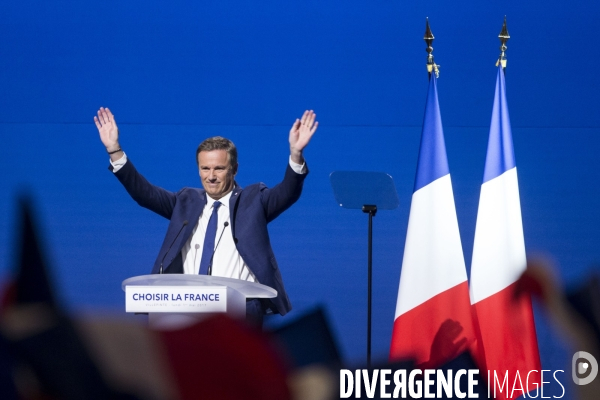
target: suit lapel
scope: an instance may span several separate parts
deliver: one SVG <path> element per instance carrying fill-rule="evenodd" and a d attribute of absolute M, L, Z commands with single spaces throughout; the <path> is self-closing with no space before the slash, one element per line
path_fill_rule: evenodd
<path fill-rule="evenodd" d="M 235 233 L 235 217 L 237 210 L 237 206 L 241 193 L 243 189 L 236 183 L 229 201 L 230 213 L 230 219 L 232 227 L 231 227 L 235 243 L 237 244 Z"/>
<path fill-rule="evenodd" d="M 198 223 L 200 217 L 207 202 L 206 197 L 204 190 L 197 190 L 198 196 L 194 196 L 190 204 L 188 213 L 186 213 L 188 217 L 188 225 L 186 226 L 184 234 L 182 235 L 184 239 L 181 248 L 189 238 L 196 227 Z"/>

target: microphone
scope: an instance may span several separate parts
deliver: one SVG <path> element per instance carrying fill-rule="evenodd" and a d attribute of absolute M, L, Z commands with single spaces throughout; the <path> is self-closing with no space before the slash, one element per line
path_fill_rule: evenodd
<path fill-rule="evenodd" d="M 199 243 L 198 245 L 197 243 L 194 248 L 195 248 L 194 259 L 194 265 L 196 265 L 196 260 L 197 252 L 200 247 Z"/>
<path fill-rule="evenodd" d="M 169 247 L 167 251 L 163 257 L 161 261 L 160 267 L 159 270 L 159 274 L 163 274 L 163 263 L 165 259 L 172 247 L 175 242 L 181 233 L 184 227 L 188 224 L 188 220 L 184 220 L 182 225 L 180 229 L 175 238 Z"/>
<path fill-rule="evenodd" d="M 221 239 L 225 230 L 229 225 L 229 223 L 227 220 L 225 223 L 224 221 L 224 226 L 220 236 L 218 240 L 212 255 L 211 256 L 208 267 L 207 275 L 212 275 L 212 267 L 213 259 Z"/>

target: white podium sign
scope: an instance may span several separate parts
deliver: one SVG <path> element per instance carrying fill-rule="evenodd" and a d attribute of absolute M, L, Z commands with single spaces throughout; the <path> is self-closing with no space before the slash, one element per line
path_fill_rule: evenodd
<path fill-rule="evenodd" d="M 201 275 L 169 274 L 155 274 L 129 278 L 122 282 L 122 288 L 125 292 L 126 312 L 137 313 L 147 313 L 150 327 L 158 329 L 177 329 L 194 323 L 208 316 L 220 313 L 224 313 L 233 318 L 244 319 L 246 314 L 246 300 L 253 298 L 265 299 L 277 297 L 277 291 L 262 284 L 229 278 Z"/>
<path fill-rule="evenodd" d="M 192 312 L 217 313 L 227 311 L 227 288 L 222 286 L 189 286 L 185 287 L 169 286 L 126 286 L 125 290 L 126 298 L 126 312 L 143 312 L 188 313 Z"/>

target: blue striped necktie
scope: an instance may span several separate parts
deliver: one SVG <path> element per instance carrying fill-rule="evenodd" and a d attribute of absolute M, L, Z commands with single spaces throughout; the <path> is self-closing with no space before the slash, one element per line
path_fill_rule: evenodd
<path fill-rule="evenodd" d="M 203 249 L 202 256 L 200 264 L 199 274 L 206 275 L 213 258 L 214 249 L 218 223 L 218 210 L 222 203 L 216 200 L 213 205 L 213 211 L 209 220 L 205 234 L 204 244 Z"/>

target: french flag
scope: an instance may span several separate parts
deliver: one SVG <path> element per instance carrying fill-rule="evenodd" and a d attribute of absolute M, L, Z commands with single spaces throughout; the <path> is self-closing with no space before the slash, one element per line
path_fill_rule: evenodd
<path fill-rule="evenodd" d="M 506 94 L 504 70 L 499 64 L 483 182 L 481 189 L 472 260 L 470 296 L 477 322 L 476 326 L 479 351 L 479 365 L 490 371 L 493 381 L 495 371 L 501 380 L 508 374 L 508 382 L 511 388 L 516 385 L 517 390 L 502 394 L 502 398 L 516 398 L 535 388 L 539 381 L 535 370 L 541 370 L 531 299 L 527 296 L 515 296 L 516 281 L 526 268 L 526 257 L 516 167 Z M 520 384 L 523 390 L 518 390 Z"/>
<path fill-rule="evenodd" d="M 466 270 L 462 249 L 448 164 L 437 93 L 437 79 L 434 72 L 430 77 L 414 190 L 412 199 L 391 343 L 390 356 L 392 360 L 410 358 L 423 367 L 434 367 L 443 364 L 474 344 L 474 333 Z"/>

